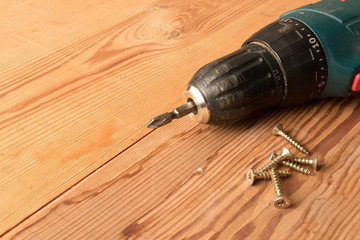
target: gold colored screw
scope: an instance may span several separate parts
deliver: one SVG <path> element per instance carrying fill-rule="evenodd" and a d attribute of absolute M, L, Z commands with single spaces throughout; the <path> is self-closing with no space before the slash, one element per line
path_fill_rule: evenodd
<path fill-rule="evenodd" d="M 283 189 L 281 184 L 278 172 L 273 168 L 271 168 L 270 171 L 271 177 L 274 183 L 275 189 L 275 190 L 277 197 L 274 202 L 275 207 L 280 208 L 286 208 L 290 206 L 291 202 L 289 198 L 285 197 L 283 193 Z"/>
<path fill-rule="evenodd" d="M 282 124 L 277 124 L 272 131 L 273 135 L 277 136 L 281 136 L 291 144 L 297 149 L 301 152 L 309 155 L 310 154 L 309 151 L 302 146 L 296 141 L 287 134 L 284 132 Z"/>
<path fill-rule="evenodd" d="M 256 179 L 257 180 L 271 180 L 271 175 L 268 171 L 260 172 L 254 172 L 253 169 L 250 168 L 246 174 L 246 179 L 249 185 L 253 185 Z M 290 176 L 292 174 L 288 171 L 280 170 L 279 169 L 278 174 L 280 178 L 285 178 Z"/>
<path fill-rule="evenodd" d="M 291 158 L 292 156 L 291 152 L 287 149 L 288 148 L 283 147 L 282 152 L 280 155 L 275 156 L 274 154 L 275 150 L 270 157 L 270 163 L 266 165 L 259 170 L 259 172 L 263 172 L 269 170 L 269 169 L 274 167 L 280 162 L 286 158 Z"/>
<path fill-rule="evenodd" d="M 313 175 L 315 174 L 308 169 L 300 165 L 301 164 L 293 163 L 294 162 L 284 160 L 280 163 L 298 172 L 302 173 L 306 175 Z"/>
<path fill-rule="evenodd" d="M 302 164 L 311 166 L 312 168 L 316 170 L 317 168 L 318 160 L 318 156 L 315 157 L 311 159 L 299 158 L 294 157 L 290 159 L 291 161 Z"/>
<path fill-rule="evenodd" d="M 304 167 L 299 164 L 289 161 L 284 160 L 280 163 L 294 170 L 304 174 L 307 175 L 315 175 L 310 170 Z M 270 157 L 270 161 L 274 161 L 274 159 L 279 155 L 276 155 L 276 151 L 273 151 Z M 313 158 L 317 160 L 317 157 Z M 292 160 L 296 158 L 290 158 Z"/>

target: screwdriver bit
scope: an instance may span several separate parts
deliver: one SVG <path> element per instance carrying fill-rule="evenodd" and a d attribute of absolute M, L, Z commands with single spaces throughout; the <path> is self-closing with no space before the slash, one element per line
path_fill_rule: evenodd
<path fill-rule="evenodd" d="M 192 101 L 190 101 L 185 104 L 181 106 L 176 108 L 171 112 L 167 112 L 158 116 L 154 118 L 148 123 L 147 127 L 150 128 L 157 128 L 165 125 L 173 121 L 171 120 L 176 118 L 178 119 L 188 114 L 196 112 L 197 108 L 196 104 Z"/>

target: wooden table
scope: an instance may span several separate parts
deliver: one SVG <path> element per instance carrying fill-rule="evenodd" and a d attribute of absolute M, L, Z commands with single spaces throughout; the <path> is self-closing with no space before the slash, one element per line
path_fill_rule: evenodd
<path fill-rule="evenodd" d="M 38 1 L 5 1 L 0 2 L 1 19 L 0 58 L 1 67 L 0 106 L 0 235 L 5 239 L 241 239 L 309 239 L 357 239 L 360 223 L 360 158 L 360 111 L 359 96 L 321 100 L 292 108 L 267 111 L 260 117 L 223 127 L 198 124 L 185 117 L 157 130 L 146 129 L 146 124 L 153 117 L 182 104 L 181 94 L 192 75 L 204 64 L 239 48 L 244 40 L 257 30 L 276 19 L 280 14 L 313 1 L 309 0 L 175 1 L 134 0 L 130 1 L 73 1 L 68 0 Z M 248 186 L 243 175 L 251 166 L 257 168 L 265 163 L 273 149 L 279 151 L 284 145 L 297 152 L 284 141 L 271 135 L 271 129 L 281 121 L 287 131 L 320 157 L 321 169 L 312 177 L 294 173 L 283 182 L 284 190 L 292 201 L 292 207 L 283 211 L 272 206 L 275 195 L 271 181 Z"/>

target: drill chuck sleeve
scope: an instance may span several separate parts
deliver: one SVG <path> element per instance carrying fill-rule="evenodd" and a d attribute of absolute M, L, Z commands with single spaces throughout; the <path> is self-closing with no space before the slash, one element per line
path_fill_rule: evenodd
<path fill-rule="evenodd" d="M 283 97 L 284 88 L 282 73 L 278 63 L 271 52 L 267 48 L 257 44 L 247 44 L 240 49 L 230 54 L 208 64 L 202 67 L 193 77 L 189 84 L 199 90 L 204 98 L 210 113 L 209 119 L 207 123 L 214 124 L 221 124 L 225 122 L 232 122 L 248 116 L 254 113 L 279 104 Z"/>
<path fill-rule="evenodd" d="M 206 123 L 217 124 L 236 121 L 275 106 L 288 106 L 303 103 L 319 97 L 323 91 L 326 84 L 328 71 L 326 58 L 322 48 L 313 32 L 304 24 L 299 21 L 288 18 L 278 20 L 262 29 L 249 38 L 239 50 L 210 63 L 201 68 L 193 77 L 188 85 L 198 89 L 206 103 L 209 116 Z"/>

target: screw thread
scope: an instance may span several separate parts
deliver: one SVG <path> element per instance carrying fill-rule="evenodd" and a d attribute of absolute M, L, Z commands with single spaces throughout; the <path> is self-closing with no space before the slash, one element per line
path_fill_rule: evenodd
<path fill-rule="evenodd" d="M 308 150 L 296 141 L 293 138 L 288 135 L 283 131 L 279 131 L 279 132 L 284 139 L 286 140 L 298 150 L 301 152 L 309 155 L 310 154 Z"/>
<path fill-rule="evenodd" d="M 312 168 L 316 170 L 317 168 L 317 166 L 318 156 L 314 157 L 313 159 L 299 158 L 294 157 L 290 159 L 293 162 L 299 163 L 304 165 L 308 165 L 312 167 Z"/>
<path fill-rule="evenodd" d="M 258 172 L 254 173 L 254 175 L 255 179 L 264 180 L 270 180 L 272 179 L 271 176 L 270 172 L 266 171 L 262 171 L 264 172 Z M 278 171 L 278 176 L 281 178 L 285 178 L 290 176 L 292 174 L 289 171 L 281 170 Z"/>
<path fill-rule="evenodd" d="M 281 162 L 281 163 L 286 166 L 298 172 L 302 173 L 306 175 L 314 175 L 310 170 L 304 167 L 299 164 L 291 162 L 292 161 L 285 161 L 287 160 Z"/>
<path fill-rule="evenodd" d="M 274 167 L 275 166 L 285 158 L 286 157 L 280 154 L 273 158 L 271 162 L 261 168 L 260 168 L 259 172 L 263 172 L 268 170 Z"/>
<path fill-rule="evenodd" d="M 302 164 L 307 165 L 311 165 L 313 161 L 310 159 L 302 158 L 298 158 L 294 157 L 290 159 L 291 161 Z"/>
<path fill-rule="evenodd" d="M 279 175 L 277 171 L 273 168 L 271 168 L 270 171 L 271 177 L 274 183 L 275 191 L 277 196 L 279 197 L 283 196 L 283 189 L 281 184 Z"/>

